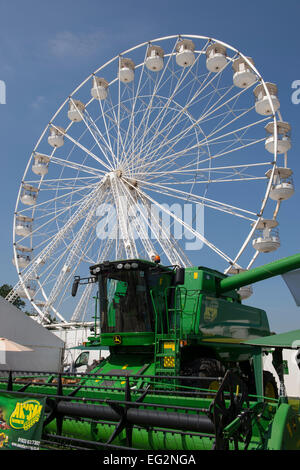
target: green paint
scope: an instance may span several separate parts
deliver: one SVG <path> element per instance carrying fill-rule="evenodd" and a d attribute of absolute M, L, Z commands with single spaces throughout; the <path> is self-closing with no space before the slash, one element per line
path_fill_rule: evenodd
<path fill-rule="evenodd" d="M 91 274 L 97 277 L 99 293 L 95 315 L 95 326 L 101 324 L 101 333 L 91 337 L 85 348 L 109 348 L 110 356 L 99 364 L 92 372 L 64 390 L 65 394 L 76 390 L 76 397 L 85 399 L 82 403 L 88 403 L 90 399 L 97 399 L 99 404 L 110 407 L 109 400 L 117 402 L 117 407 L 124 407 L 129 395 L 126 384 L 130 384 L 130 401 L 142 400 L 142 408 L 167 413 L 175 411 L 167 406 L 177 407 L 175 413 L 196 414 L 197 409 L 203 415 L 212 405 L 211 390 L 204 395 L 184 395 L 183 391 L 196 391 L 197 387 L 182 387 L 182 382 L 176 378 L 197 358 L 217 358 L 227 370 L 233 366 L 249 375 L 249 383 L 255 379 L 257 395 L 252 397 L 249 404 L 252 435 L 248 449 L 292 449 L 299 447 L 300 439 L 299 420 L 293 408 L 282 399 L 266 403 L 263 396 L 262 369 L 262 347 L 289 343 L 299 335 L 294 332 L 287 338 L 277 338 L 271 335 L 266 312 L 258 308 L 243 305 L 235 288 L 286 272 L 300 266 L 300 254 L 229 278 L 225 274 L 206 267 L 187 267 L 184 272 L 184 278 L 176 277 L 173 269 L 142 260 L 125 260 L 103 263 L 90 268 Z M 196 450 L 212 448 L 215 438 L 214 434 L 197 437 L 190 433 L 182 433 L 175 429 L 169 430 L 135 425 L 132 432 L 132 446 L 141 449 Z M 64 417 L 63 426 L 63 436 L 105 442 L 109 440 L 118 423 L 88 420 L 82 421 Z M 26 394 L 37 393 L 47 396 L 55 395 L 58 388 L 50 375 L 43 385 L 31 384 L 26 390 Z M 227 424 L 224 435 L 228 439 L 234 437 L 244 423 L 239 416 Z M 113 440 L 114 444 L 126 446 L 126 434 L 124 430 Z M 58 433 L 57 424 L 55 419 L 46 426 L 45 432 Z M 282 370 L 282 358 L 276 349 L 277 369 Z M 21 390 L 22 384 L 14 383 L 14 391 Z M 4 390 L 6 383 L 0 382 L 0 390 Z M 230 440 L 228 448 L 233 449 L 235 444 Z M 143 397 L 143 390 L 147 387 L 148 393 Z M 240 439 L 239 445 L 242 449 L 245 444 Z M 128 270 L 124 266 L 132 265 Z M 77 390 L 78 384 L 83 386 Z M 225 405 L 230 406 L 227 399 Z"/>
<path fill-rule="evenodd" d="M 275 415 L 269 441 L 268 442 L 268 450 L 300 450 L 300 424 L 297 416 L 295 412 L 291 406 L 287 404 L 283 403 L 279 407 Z"/>
<path fill-rule="evenodd" d="M 273 277 L 300 268 L 300 253 L 278 260 L 256 268 L 228 277 L 220 282 L 219 293 L 223 293 L 228 291 Z"/>

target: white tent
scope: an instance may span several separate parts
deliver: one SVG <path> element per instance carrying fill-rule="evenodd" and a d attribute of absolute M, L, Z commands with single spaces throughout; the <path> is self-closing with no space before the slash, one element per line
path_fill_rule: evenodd
<path fill-rule="evenodd" d="M 0 365 L 0 370 L 35 371 L 55 372 L 60 371 L 64 352 L 64 342 L 62 340 L 29 317 L 23 312 L 0 296 L 0 336 L 21 344 L 33 350 L 32 351 L 18 352 L 7 351 L 5 355 L 5 363 Z"/>

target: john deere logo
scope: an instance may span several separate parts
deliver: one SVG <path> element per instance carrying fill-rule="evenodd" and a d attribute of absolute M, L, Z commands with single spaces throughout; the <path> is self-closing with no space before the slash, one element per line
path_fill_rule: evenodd
<path fill-rule="evenodd" d="M 14 410 L 10 416 L 10 424 L 12 428 L 20 430 L 22 429 L 26 431 L 31 428 L 34 424 L 38 422 L 40 418 L 42 410 L 42 405 L 38 401 L 34 400 L 29 400 L 24 402 L 17 402 Z"/>
<path fill-rule="evenodd" d="M 122 339 L 120 335 L 115 335 L 113 338 L 114 343 L 116 344 L 120 344 L 122 343 Z"/>
<path fill-rule="evenodd" d="M 206 322 L 212 322 L 216 319 L 218 312 L 218 302 L 213 298 L 207 298 L 205 301 L 204 320 Z"/>

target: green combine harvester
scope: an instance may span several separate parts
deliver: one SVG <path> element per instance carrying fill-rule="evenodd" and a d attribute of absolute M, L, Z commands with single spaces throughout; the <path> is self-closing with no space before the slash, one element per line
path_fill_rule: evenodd
<path fill-rule="evenodd" d="M 206 267 L 170 267 L 140 259 L 108 261 L 90 267 L 90 278 L 75 278 L 71 295 L 76 295 L 79 284 L 98 283 L 94 334 L 84 346 L 87 350 L 109 347 L 110 355 L 104 359 L 88 374 L 65 373 L 57 374 L 18 373 L 14 370 L 0 381 L 1 396 L 46 400 L 42 425 L 40 449 L 68 449 L 219 450 L 238 449 L 277 450 L 300 449 L 300 421 L 296 410 L 289 404 L 285 391 L 282 353 L 283 347 L 292 347 L 292 342 L 300 338 L 300 331 L 291 333 L 283 342 L 282 335 L 271 335 L 266 311 L 241 304 L 238 288 L 300 268 L 300 253 L 242 273 L 230 276 Z M 273 354 L 273 362 L 280 385 L 278 392 L 276 378 L 269 372 L 263 371 L 262 358 L 265 353 Z"/>

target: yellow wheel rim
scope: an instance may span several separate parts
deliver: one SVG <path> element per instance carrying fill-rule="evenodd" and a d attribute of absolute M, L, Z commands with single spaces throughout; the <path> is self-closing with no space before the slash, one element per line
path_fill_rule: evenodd
<path fill-rule="evenodd" d="M 276 395 L 274 385 L 270 382 L 268 382 L 265 386 L 265 391 L 264 393 L 265 397 L 272 398 L 276 399 Z"/>
<path fill-rule="evenodd" d="M 218 381 L 213 381 L 209 384 L 208 389 L 209 390 L 214 391 L 214 392 L 218 391 L 220 385 Z M 209 394 L 208 393 L 207 398 L 214 398 L 214 395 Z"/>

